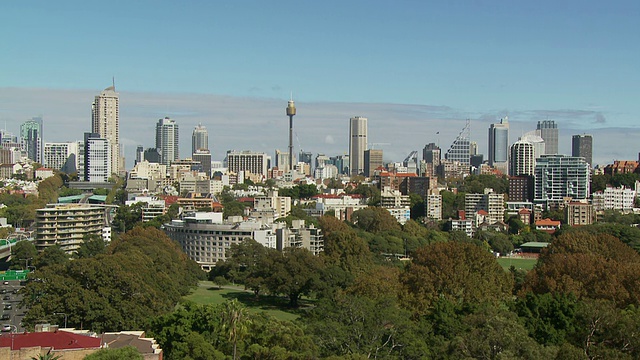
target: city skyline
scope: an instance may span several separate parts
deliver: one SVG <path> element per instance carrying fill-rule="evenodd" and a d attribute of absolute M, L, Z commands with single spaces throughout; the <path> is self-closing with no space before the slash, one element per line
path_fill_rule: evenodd
<path fill-rule="evenodd" d="M 154 119 L 170 116 L 187 129 L 201 122 L 211 131 L 213 159 L 220 159 L 229 148 L 269 152 L 287 147 L 286 118 L 281 116 L 283 104 L 293 91 L 298 108 L 293 146 L 306 151 L 341 154 L 348 150 L 346 137 L 333 131 L 354 115 L 368 116 L 370 141 L 392 143 L 384 152 L 386 161 L 398 161 L 432 141 L 445 150 L 469 117 L 472 121 L 471 138 L 486 156 L 487 139 L 478 132 L 508 115 L 512 140 L 533 129 L 538 121 L 553 120 L 560 126 L 560 153 L 570 154 L 571 135 L 586 133 L 594 135 L 594 164 L 604 164 L 616 159 L 638 159 L 633 139 L 640 135 L 637 60 L 640 45 L 632 35 L 639 32 L 640 3 L 625 0 L 606 4 L 593 2 L 477 3 L 378 2 L 365 5 L 355 1 L 314 3 L 282 2 L 200 3 L 196 5 L 142 1 L 107 7 L 73 0 L 59 3 L 10 2 L 1 6 L 0 23 L 8 56 L 0 59 L 3 75 L 0 85 L 0 124 L 17 134 L 16 124 L 42 114 L 47 124 L 44 141 L 80 140 L 86 128 L 87 91 L 93 96 L 114 81 L 121 95 L 121 140 L 129 168 L 133 162 L 135 145 L 152 146 L 153 139 L 145 136 Z M 109 30 L 100 34 L 100 52 L 86 51 L 95 47 L 96 24 L 109 24 Z M 190 153 L 189 145 L 181 141 L 181 153 Z M 237 21 L 237 14 L 243 14 L 242 27 Z M 172 19 L 158 27 L 158 19 Z"/>

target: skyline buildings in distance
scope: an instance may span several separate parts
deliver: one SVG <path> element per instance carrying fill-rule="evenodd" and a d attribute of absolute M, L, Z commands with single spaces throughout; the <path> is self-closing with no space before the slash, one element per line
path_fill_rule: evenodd
<path fill-rule="evenodd" d="M 572 135 L 572 156 L 577 157 L 583 157 L 589 165 L 591 167 L 593 167 L 592 159 L 593 151 L 593 140 L 592 135 L 586 134 L 581 135 Z"/>
<path fill-rule="evenodd" d="M 545 120 L 543 121 L 538 121 L 537 126 L 537 130 L 540 136 L 545 142 L 545 154 L 558 154 L 558 128 L 556 123 L 552 120 Z"/>
<path fill-rule="evenodd" d="M 106 139 L 109 143 L 110 149 L 110 167 L 112 172 L 121 175 L 125 171 L 124 166 L 125 162 L 120 150 L 119 113 L 119 95 L 116 91 L 114 85 L 105 89 L 98 95 L 96 95 L 92 106 L 92 124 L 91 133 L 97 134 L 102 138 Z"/>
<path fill-rule="evenodd" d="M 491 124 L 489 130 L 489 136 L 488 159 L 489 165 L 501 171 L 506 174 L 508 170 L 509 152 L 509 126 L 508 119 L 506 116 L 500 120 L 500 123 Z"/>
<path fill-rule="evenodd" d="M 175 120 L 170 119 L 167 115 L 167 117 L 159 119 L 156 125 L 156 148 L 160 156 L 160 163 L 166 165 L 170 165 L 171 162 L 179 160 L 179 127 Z"/>
<path fill-rule="evenodd" d="M 209 150 L 209 145 L 208 132 L 206 127 L 199 123 L 194 129 L 192 135 L 192 154 L 195 154 L 199 150 Z"/>
<path fill-rule="evenodd" d="M 349 160 L 350 164 L 349 168 L 349 172 L 352 177 L 364 173 L 364 153 L 367 147 L 368 120 L 366 117 L 356 116 L 351 118 L 350 117 L 349 150 Z"/>

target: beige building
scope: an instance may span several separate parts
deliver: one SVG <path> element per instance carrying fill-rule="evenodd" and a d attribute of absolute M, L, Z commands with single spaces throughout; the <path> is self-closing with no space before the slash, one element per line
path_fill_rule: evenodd
<path fill-rule="evenodd" d="M 39 251 L 43 251 L 50 246 L 59 245 L 66 253 L 71 253 L 77 250 L 84 241 L 84 235 L 95 235 L 102 236 L 104 228 L 108 227 L 108 212 L 110 207 L 102 205 L 84 204 L 48 204 L 45 208 L 36 210 L 35 231 L 36 229 L 36 247 Z"/>
<path fill-rule="evenodd" d="M 589 204 L 585 202 L 569 202 L 565 208 L 565 217 L 567 224 L 571 226 L 588 225 L 592 224 L 595 220 L 595 213 L 593 205 Z"/>
<path fill-rule="evenodd" d="M 111 169 L 113 173 L 120 174 L 124 172 L 124 159 L 121 155 L 119 137 L 119 94 L 115 91 L 115 87 L 111 86 L 102 91 L 95 99 L 92 105 L 92 133 L 96 133 L 108 141 L 111 148 L 110 155 Z"/>

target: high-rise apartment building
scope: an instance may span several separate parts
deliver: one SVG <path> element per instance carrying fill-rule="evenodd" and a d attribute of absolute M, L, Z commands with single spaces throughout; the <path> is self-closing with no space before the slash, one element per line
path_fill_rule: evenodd
<path fill-rule="evenodd" d="M 430 163 L 434 165 L 434 166 L 438 166 L 440 164 L 441 156 L 441 149 L 434 143 L 428 143 L 423 149 L 423 159 L 426 163 Z"/>
<path fill-rule="evenodd" d="M 534 175 L 535 161 L 536 156 L 534 146 L 531 142 L 524 140 L 520 140 L 511 145 L 511 150 L 510 175 L 514 176 L 527 175 Z"/>
<path fill-rule="evenodd" d="M 84 180 L 89 182 L 100 183 L 106 183 L 113 172 L 111 167 L 112 163 L 110 160 L 112 159 L 111 152 L 113 148 L 107 139 L 101 138 L 99 134 L 95 133 L 84 133 Z"/>
<path fill-rule="evenodd" d="M 192 154 L 195 154 L 199 150 L 209 150 L 208 141 L 208 132 L 206 128 L 202 124 L 198 124 L 193 131 L 192 136 Z"/>
<path fill-rule="evenodd" d="M 85 235 L 102 235 L 104 240 L 105 231 L 108 227 L 107 213 L 108 208 L 104 206 L 85 204 L 49 204 L 44 208 L 36 210 L 35 229 L 35 239 L 36 247 L 39 251 L 43 251 L 47 248 L 51 246 L 59 245 L 62 250 L 69 254 L 77 251 L 84 242 Z"/>
<path fill-rule="evenodd" d="M 225 161 L 229 172 L 238 173 L 242 171 L 249 172 L 253 174 L 266 176 L 268 172 L 268 163 L 269 159 L 267 154 L 261 152 L 243 151 L 236 151 L 228 150 Z"/>
<path fill-rule="evenodd" d="M 44 152 L 43 165 L 44 167 L 62 171 L 66 173 L 72 173 L 80 171 L 80 147 L 81 143 L 77 142 L 64 142 L 60 143 L 44 143 Z"/>
<path fill-rule="evenodd" d="M 590 194 L 590 174 L 589 165 L 582 157 L 572 157 L 564 155 L 544 155 L 537 159 L 534 172 L 535 176 L 534 197 L 534 202 L 548 206 L 562 203 L 568 198 L 575 200 L 583 200 L 588 198 Z"/>
<path fill-rule="evenodd" d="M 557 125 L 555 121 L 549 120 L 543 121 L 538 121 L 537 126 L 537 131 L 540 137 L 544 140 L 545 144 L 545 154 L 558 154 L 558 129 Z"/>
<path fill-rule="evenodd" d="M 364 173 L 366 177 L 371 177 L 374 175 L 374 171 L 378 168 L 383 166 L 383 149 L 369 149 L 364 151 Z"/>
<path fill-rule="evenodd" d="M 24 150 L 28 158 L 35 162 L 42 164 L 43 162 L 42 156 L 43 152 L 42 132 L 43 128 L 43 121 L 42 117 L 33 117 L 33 118 L 24 122 L 20 127 L 20 139 Z"/>
<path fill-rule="evenodd" d="M 209 150 L 196 150 L 196 151 L 192 156 L 192 160 L 199 162 L 201 163 L 202 169 L 203 172 L 206 173 L 209 178 L 211 177 L 211 171 L 212 167 L 211 158 L 211 154 Z"/>
<path fill-rule="evenodd" d="M 577 157 L 583 157 L 590 166 L 593 167 L 592 152 L 592 146 L 593 142 L 592 135 L 586 134 L 581 135 L 572 135 L 572 156 Z"/>
<path fill-rule="evenodd" d="M 175 120 L 170 119 L 168 116 L 161 120 L 160 118 L 156 126 L 156 147 L 160 156 L 160 164 L 170 165 L 171 162 L 179 160 L 179 130 L 178 125 Z"/>
<path fill-rule="evenodd" d="M 92 133 L 98 134 L 100 138 L 106 139 L 111 147 L 110 152 L 110 168 L 113 173 L 120 174 L 124 173 L 124 159 L 121 154 L 119 136 L 119 95 L 115 90 L 115 86 L 111 86 L 103 90 L 100 94 L 96 96 L 92 105 Z"/>
<path fill-rule="evenodd" d="M 491 124 L 489 130 L 489 159 L 488 157 L 489 165 L 505 173 L 508 171 L 509 151 L 509 127 L 508 118 L 506 117 L 501 119 L 500 123 Z"/>
<path fill-rule="evenodd" d="M 426 216 L 428 220 L 438 221 L 442 220 L 442 196 L 438 194 L 433 194 L 431 195 L 427 195 L 426 200 Z"/>
<path fill-rule="evenodd" d="M 351 176 L 356 176 L 364 173 L 364 153 L 367 148 L 367 132 L 368 128 L 367 124 L 368 118 L 357 116 L 350 119 L 350 124 L 349 157 L 350 163 L 349 170 Z"/>

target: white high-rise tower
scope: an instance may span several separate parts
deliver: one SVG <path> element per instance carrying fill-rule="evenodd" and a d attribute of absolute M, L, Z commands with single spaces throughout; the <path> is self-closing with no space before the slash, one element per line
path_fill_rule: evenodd
<path fill-rule="evenodd" d="M 208 132 L 205 126 L 198 124 L 193 131 L 192 136 L 192 154 L 195 154 L 199 150 L 209 150 L 208 143 Z"/>
<path fill-rule="evenodd" d="M 119 137 L 119 95 L 115 90 L 115 86 L 111 86 L 103 90 L 100 94 L 96 96 L 92 106 L 92 133 L 96 133 L 102 138 L 108 140 L 110 148 L 110 169 L 113 173 L 120 174 L 124 172 L 124 157 L 121 156 Z"/>
<path fill-rule="evenodd" d="M 179 160 L 179 139 L 178 124 L 173 120 L 168 117 L 159 120 L 156 126 L 156 148 L 160 155 L 160 164 L 170 165 L 174 161 Z"/>

